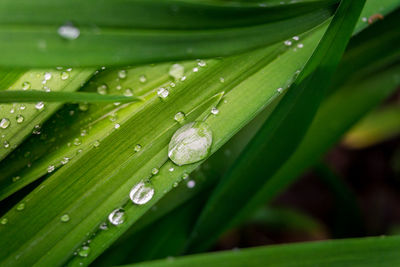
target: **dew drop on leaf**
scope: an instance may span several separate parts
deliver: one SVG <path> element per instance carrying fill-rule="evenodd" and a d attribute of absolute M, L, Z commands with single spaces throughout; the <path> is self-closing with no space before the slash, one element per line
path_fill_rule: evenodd
<path fill-rule="evenodd" d="M 60 76 L 61 80 L 67 80 L 69 77 L 69 73 L 64 71 L 62 72 L 61 72 Z"/>
<path fill-rule="evenodd" d="M 139 75 L 139 80 L 141 83 L 145 83 L 147 80 L 146 76 L 145 75 L 141 75 L 140 77 Z"/>
<path fill-rule="evenodd" d="M 80 30 L 76 27 L 74 26 L 70 23 L 66 23 L 58 28 L 58 33 L 61 37 L 69 40 L 73 40 L 77 39 L 80 35 Z"/>
<path fill-rule="evenodd" d="M 21 203 L 19 204 L 18 204 L 16 208 L 18 210 L 16 211 L 20 211 L 24 210 L 25 206 L 25 203 Z"/>
<path fill-rule="evenodd" d="M 163 99 L 167 98 L 169 94 L 169 93 L 168 89 L 164 88 L 159 88 L 157 91 L 158 96 Z"/>
<path fill-rule="evenodd" d="M 214 106 L 211 110 L 211 113 L 215 115 L 217 115 L 219 112 L 219 110 L 215 107 Z"/>
<path fill-rule="evenodd" d="M 197 121 L 195 122 L 187 123 L 176 131 L 172 137 L 169 144 L 168 155 L 171 160 L 176 164 L 180 166 L 182 165 L 194 163 L 204 159 L 209 155 L 212 142 L 212 132 L 208 124 L 204 122 Z"/>
<path fill-rule="evenodd" d="M 22 123 L 24 121 L 24 117 L 21 115 L 17 115 L 16 118 L 17 123 Z"/>
<path fill-rule="evenodd" d="M 136 185 L 132 188 L 129 194 L 130 198 L 134 204 L 141 205 L 145 204 L 152 199 L 152 198 L 154 194 L 154 189 L 151 185 L 150 183 L 146 183 L 142 181 Z"/>
<path fill-rule="evenodd" d="M 183 123 L 185 119 L 185 114 L 183 112 L 179 112 L 175 114 L 174 119 L 176 121 L 179 123 Z"/>
<path fill-rule="evenodd" d="M 125 211 L 123 209 L 119 208 L 117 209 L 116 209 L 109 214 L 108 219 L 109 220 L 111 224 L 115 225 L 119 225 L 123 223 L 124 222 L 126 217 L 125 215 Z"/>
<path fill-rule="evenodd" d="M 90 247 L 86 246 L 84 246 L 80 248 L 78 252 L 78 255 L 81 257 L 88 257 L 88 256 L 90 252 Z"/>
<path fill-rule="evenodd" d="M 48 165 L 47 172 L 49 173 L 53 172 L 55 170 L 55 166 L 54 165 L 50 165 L 49 167 Z"/>
<path fill-rule="evenodd" d="M 8 220 L 7 218 L 2 218 L 0 221 L 1 224 L 3 225 L 7 224 Z"/>
<path fill-rule="evenodd" d="M 31 88 L 31 84 L 30 83 L 26 81 L 27 82 L 23 82 L 22 84 L 22 88 L 23 90 L 27 90 Z"/>
<path fill-rule="evenodd" d="M 153 175 L 157 175 L 159 171 L 159 169 L 157 168 L 153 168 L 151 172 Z"/>
<path fill-rule="evenodd" d="M 38 110 L 42 110 L 44 107 L 44 103 L 43 102 L 39 102 L 35 104 L 35 108 Z"/>
<path fill-rule="evenodd" d="M 97 87 L 97 92 L 102 95 L 103 95 L 107 94 L 108 88 L 109 87 L 105 84 L 103 84 Z"/>
<path fill-rule="evenodd" d="M 187 186 L 188 188 L 192 188 L 195 187 L 195 183 L 196 184 L 194 180 L 191 180 L 187 182 Z"/>
<path fill-rule="evenodd" d="M 8 128 L 11 123 L 9 119 L 7 118 L 2 118 L 0 122 L 0 128 L 4 129 Z"/>
<path fill-rule="evenodd" d="M 141 150 L 142 146 L 140 144 L 136 144 L 138 145 L 135 145 L 134 150 L 135 152 L 139 152 Z"/>
<path fill-rule="evenodd" d="M 181 79 L 184 75 L 184 67 L 182 65 L 178 64 L 174 64 L 170 67 L 169 71 L 169 75 L 176 80 Z"/>
<path fill-rule="evenodd" d="M 60 217 L 61 222 L 68 222 L 70 220 L 70 216 L 67 214 L 65 214 Z"/>

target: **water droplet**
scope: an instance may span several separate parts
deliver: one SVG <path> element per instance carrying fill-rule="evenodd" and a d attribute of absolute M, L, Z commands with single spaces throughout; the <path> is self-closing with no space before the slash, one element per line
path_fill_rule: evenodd
<path fill-rule="evenodd" d="M 362 17 L 362 21 L 365 22 L 369 21 L 368 20 L 366 17 Z"/>
<path fill-rule="evenodd" d="M 41 133 L 41 126 L 39 125 L 35 125 L 32 133 L 36 135 L 42 134 Z"/>
<path fill-rule="evenodd" d="M 10 145 L 8 141 L 6 139 L 3 143 L 3 147 L 5 148 L 9 148 Z"/>
<path fill-rule="evenodd" d="M 175 114 L 174 119 L 176 121 L 179 123 L 183 123 L 185 119 L 185 114 L 183 112 L 179 112 Z"/>
<path fill-rule="evenodd" d="M 298 41 L 300 38 L 297 36 L 292 37 L 293 40 Z"/>
<path fill-rule="evenodd" d="M 198 72 L 199 70 L 198 66 L 197 68 L 196 66 L 194 69 L 193 67 L 193 72 Z"/>
<path fill-rule="evenodd" d="M 197 65 L 201 67 L 205 67 L 206 66 L 206 62 L 203 60 L 198 60 Z"/>
<path fill-rule="evenodd" d="M 71 158 L 65 157 L 61 160 L 61 164 L 64 165 L 68 163 L 70 159 Z"/>
<path fill-rule="evenodd" d="M 49 173 L 53 172 L 55 170 L 55 166 L 54 165 L 50 165 L 49 167 L 48 165 L 47 172 Z"/>
<path fill-rule="evenodd" d="M 31 88 L 31 84 L 28 82 L 23 82 L 22 84 L 22 88 L 23 90 L 27 90 Z"/>
<path fill-rule="evenodd" d="M 21 104 L 19 109 L 21 110 L 25 110 L 26 108 L 27 107 L 23 104 Z"/>
<path fill-rule="evenodd" d="M 174 168 L 172 167 L 168 169 L 170 170 L 168 171 L 173 172 L 174 170 Z"/>
<path fill-rule="evenodd" d="M 14 182 L 17 182 L 20 178 L 20 176 L 16 176 L 12 178 L 13 183 Z"/>
<path fill-rule="evenodd" d="M 111 224 L 112 223 L 114 225 L 119 225 L 123 223 L 126 217 L 125 215 L 125 211 L 123 209 L 119 208 L 120 209 L 116 209 L 109 214 L 108 218 Z"/>
<path fill-rule="evenodd" d="M 102 230 L 108 230 L 108 224 L 105 222 L 104 222 L 100 224 L 99 228 Z"/>
<path fill-rule="evenodd" d="M 17 115 L 16 118 L 17 123 L 22 123 L 24 121 L 24 117 L 21 115 Z"/>
<path fill-rule="evenodd" d="M 7 224 L 8 220 L 7 218 L 2 218 L 0 221 L 1 224 L 3 225 Z"/>
<path fill-rule="evenodd" d="M 60 76 L 61 80 L 65 80 L 69 78 L 69 73 L 64 71 L 62 72 L 61 72 Z"/>
<path fill-rule="evenodd" d="M 38 110 L 42 110 L 44 107 L 44 102 L 38 102 L 37 104 L 36 102 L 35 108 Z"/>
<path fill-rule="evenodd" d="M 136 144 L 138 145 L 135 145 L 134 150 L 135 152 L 139 152 L 141 150 L 142 146 L 140 144 Z"/>
<path fill-rule="evenodd" d="M 81 257 L 88 257 L 88 256 L 90 252 L 90 247 L 86 246 L 84 246 L 80 248 L 78 252 L 78 255 Z"/>
<path fill-rule="evenodd" d="M 171 160 L 176 164 L 180 166 L 182 165 L 189 164 L 205 159 L 209 155 L 212 142 L 212 132 L 208 124 L 204 122 L 197 121 L 186 124 L 177 130 L 172 137 L 169 144 L 168 155 Z"/>
<path fill-rule="evenodd" d="M 182 178 L 184 180 L 186 180 L 189 176 L 189 174 L 187 173 L 183 173 Z"/>
<path fill-rule="evenodd" d="M 181 79 L 183 77 L 184 73 L 184 67 L 182 65 L 178 64 L 174 64 L 170 67 L 169 71 L 169 75 L 176 80 Z"/>
<path fill-rule="evenodd" d="M 282 93 L 283 92 L 283 88 L 278 88 L 277 91 L 278 93 Z"/>
<path fill-rule="evenodd" d="M 101 141 L 97 140 L 95 142 L 94 140 L 93 146 L 96 148 L 100 146 L 100 142 Z"/>
<path fill-rule="evenodd" d="M 283 43 L 287 46 L 291 46 L 292 44 L 292 42 L 288 40 L 287 40 Z"/>
<path fill-rule="evenodd" d="M 149 183 L 145 183 L 142 181 L 136 185 L 131 189 L 130 194 L 129 193 L 130 198 L 134 204 L 141 205 L 145 204 L 152 199 L 152 198 L 154 194 L 154 189 Z"/>
<path fill-rule="evenodd" d="M 147 80 L 146 76 L 145 75 L 141 75 L 140 77 L 139 75 L 139 80 L 141 83 L 145 83 Z"/>
<path fill-rule="evenodd" d="M 85 102 L 86 103 L 80 103 L 78 106 L 78 107 L 80 111 L 87 111 L 89 108 L 89 104 Z"/>
<path fill-rule="evenodd" d="M 132 90 L 128 88 L 129 89 L 125 89 L 124 94 L 124 96 L 131 97 L 129 96 L 133 96 L 133 94 Z"/>
<path fill-rule="evenodd" d="M 168 89 L 164 88 L 159 88 L 157 91 L 158 96 L 163 99 L 167 98 L 169 94 L 169 93 Z"/>
<path fill-rule="evenodd" d="M 80 30 L 74 26 L 70 23 L 66 23 L 58 28 L 58 34 L 62 37 L 69 40 L 74 40 L 78 38 L 80 34 Z"/>
<path fill-rule="evenodd" d="M 60 217 L 61 222 L 68 222 L 70 220 L 70 216 L 67 214 L 65 214 Z"/>
<path fill-rule="evenodd" d="M 173 185 L 174 188 L 178 186 L 180 184 L 178 182 L 174 182 Z"/>
<path fill-rule="evenodd" d="M 49 72 L 45 72 L 44 76 L 44 80 L 47 81 L 51 79 L 52 78 L 52 74 Z"/>
<path fill-rule="evenodd" d="M 25 206 L 25 203 L 21 203 L 19 204 L 18 204 L 16 208 L 18 210 L 16 211 L 20 211 L 24 210 Z"/>
<path fill-rule="evenodd" d="M 211 113 L 215 115 L 217 115 L 219 112 L 219 110 L 215 107 L 214 106 L 211 110 Z"/>
<path fill-rule="evenodd" d="M 296 46 L 299 48 L 303 48 L 305 46 L 301 43 Z"/>
<path fill-rule="evenodd" d="M 153 168 L 151 171 L 151 172 L 153 175 L 157 175 L 159 171 L 159 169 L 157 168 Z"/>
<path fill-rule="evenodd" d="M 103 95 L 107 94 L 108 88 L 109 87 L 105 84 L 103 84 L 97 87 L 97 92 L 102 95 Z"/>
<path fill-rule="evenodd" d="M 223 77 L 220 77 L 219 79 L 221 83 L 224 83 L 225 81 Z"/>
<path fill-rule="evenodd" d="M 75 143 L 73 144 L 77 146 L 81 145 L 82 142 L 81 141 L 79 138 L 75 138 L 73 143 Z"/>
<path fill-rule="evenodd" d="M 196 184 L 194 180 L 191 180 L 187 182 L 187 186 L 188 188 L 192 188 L 195 187 L 195 183 Z"/>
<path fill-rule="evenodd" d="M 121 79 L 125 79 L 127 76 L 127 71 L 125 70 L 120 70 L 118 73 L 118 77 Z"/>
<path fill-rule="evenodd" d="M 2 118 L 0 122 L 0 128 L 4 129 L 8 128 L 11 123 L 9 119 L 7 118 Z"/>
<path fill-rule="evenodd" d="M 120 124 L 116 123 L 114 126 L 115 129 L 119 129 L 120 128 Z"/>

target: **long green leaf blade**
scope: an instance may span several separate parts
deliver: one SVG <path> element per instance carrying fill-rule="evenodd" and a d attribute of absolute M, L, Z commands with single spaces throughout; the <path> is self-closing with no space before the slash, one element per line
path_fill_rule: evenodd
<path fill-rule="evenodd" d="M 206 205 L 193 231 L 193 235 L 188 247 L 188 251 L 197 251 L 205 248 L 224 231 L 233 224 L 232 220 L 245 204 L 245 200 L 253 195 L 265 181 L 263 176 L 254 177 L 249 181 L 245 173 L 254 168 L 265 168 L 267 177 L 274 174 L 296 148 L 310 125 L 321 101 L 328 84 L 351 36 L 354 27 L 362 10 L 365 1 L 353 1 L 343 0 L 336 14 L 327 31 L 313 55 L 298 78 L 244 152 L 241 157 L 230 171 L 221 181 Z M 233 206 L 232 200 L 236 200 Z M 221 224 L 224 220 L 227 224 Z M 240 198 L 235 197 L 240 194 Z"/>

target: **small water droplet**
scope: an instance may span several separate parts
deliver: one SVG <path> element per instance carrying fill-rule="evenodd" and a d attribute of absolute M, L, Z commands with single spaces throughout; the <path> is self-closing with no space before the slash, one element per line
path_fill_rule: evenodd
<path fill-rule="evenodd" d="M 24 121 L 24 117 L 21 115 L 17 115 L 16 118 L 17 123 L 22 123 Z"/>
<path fill-rule="evenodd" d="M 129 193 L 130 198 L 134 204 L 141 205 L 145 204 L 152 199 L 152 198 L 154 194 L 154 188 L 149 183 L 145 183 L 142 181 L 136 185 L 131 189 L 130 194 Z"/>
<path fill-rule="evenodd" d="M 193 70 L 193 72 L 198 72 L 199 70 L 199 68 L 198 67 L 194 67 Z"/>
<path fill-rule="evenodd" d="M 298 41 L 300 38 L 297 36 L 292 37 L 293 40 Z"/>
<path fill-rule="evenodd" d="M 16 208 L 18 210 L 16 211 L 20 211 L 24 210 L 25 206 L 25 203 L 21 203 L 19 204 L 18 204 Z"/>
<path fill-rule="evenodd" d="M 2 218 L 0 221 L 1 224 L 3 225 L 7 224 L 8 220 L 7 218 Z"/>
<path fill-rule="evenodd" d="M 74 26 L 70 23 L 66 23 L 58 28 L 58 33 L 61 37 L 69 40 L 73 40 L 77 39 L 80 35 L 80 30 Z"/>
<path fill-rule="evenodd" d="M 127 76 L 127 71 L 125 70 L 120 70 L 118 73 L 118 77 L 121 79 L 125 79 Z"/>
<path fill-rule="evenodd" d="M 174 168 L 172 167 L 168 169 L 170 170 L 168 171 L 173 172 L 174 170 Z"/>
<path fill-rule="evenodd" d="M 180 166 L 182 165 L 189 164 L 205 159 L 209 155 L 211 147 L 212 141 L 212 132 L 208 124 L 204 122 L 197 121 L 186 124 L 177 130 L 172 137 L 169 144 L 168 155 L 171 160 L 176 164 Z"/>
<path fill-rule="evenodd" d="M 83 103 L 79 103 L 78 107 L 80 111 L 87 111 L 89 108 L 89 104 L 85 102 Z"/>
<path fill-rule="evenodd" d="M 283 92 L 283 88 L 278 88 L 277 91 L 278 93 L 282 93 Z"/>
<path fill-rule="evenodd" d="M 3 143 L 3 147 L 5 148 L 9 148 L 10 145 L 8 141 L 6 139 Z"/>
<path fill-rule="evenodd" d="M 108 226 L 107 222 L 104 222 L 100 224 L 99 228 L 102 230 L 108 230 Z"/>
<path fill-rule="evenodd" d="M 185 172 L 184 174 L 183 172 L 182 179 L 185 180 L 189 177 L 189 174 Z"/>
<path fill-rule="evenodd" d="M 69 77 L 69 73 L 64 71 L 62 72 L 61 72 L 60 76 L 61 80 L 67 80 Z"/>
<path fill-rule="evenodd" d="M 81 145 L 82 142 L 81 141 L 79 138 L 75 138 L 73 144 L 77 146 Z"/>
<path fill-rule="evenodd" d="M 71 158 L 65 157 L 61 160 L 61 164 L 64 165 L 68 163 L 70 159 Z"/>
<path fill-rule="evenodd" d="M 35 125 L 32 133 L 36 135 L 42 134 L 41 133 L 41 127 L 38 123 L 38 125 Z"/>
<path fill-rule="evenodd" d="M 139 75 L 139 80 L 141 83 L 145 83 L 147 80 L 146 76 L 145 75 L 141 75 L 140 77 Z"/>
<path fill-rule="evenodd" d="M 119 129 L 120 128 L 120 124 L 116 123 L 114 126 L 115 129 Z"/>
<path fill-rule="evenodd" d="M 16 176 L 12 178 L 12 182 L 18 182 L 16 181 L 20 180 L 20 176 Z"/>
<path fill-rule="evenodd" d="M 301 43 L 297 45 L 298 49 L 299 47 L 300 49 L 304 47 L 305 46 Z"/>
<path fill-rule="evenodd" d="M 131 97 L 129 96 L 133 96 L 133 94 L 132 90 L 128 88 L 129 89 L 125 89 L 124 94 L 124 96 Z"/>
<path fill-rule="evenodd" d="M 65 214 L 60 217 L 61 222 L 68 222 L 70 220 L 70 216 L 67 214 Z"/>
<path fill-rule="evenodd" d="M 103 84 L 97 87 L 97 92 L 102 95 L 103 95 L 107 94 L 108 88 L 109 87 L 105 84 Z"/>
<path fill-rule="evenodd" d="M 54 165 L 50 165 L 49 167 L 48 165 L 47 172 L 49 173 L 53 172 L 55 170 L 55 166 Z"/>
<path fill-rule="evenodd" d="M 115 225 L 119 225 L 123 223 L 126 217 L 125 215 L 125 211 L 123 209 L 119 208 L 117 209 L 116 209 L 109 214 L 108 219 L 109 220 L 111 224 Z"/>
<path fill-rule="evenodd" d="M 96 148 L 100 146 L 100 142 L 101 141 L 97 140 L 95 142 L 94 140 L 93 146 Z"/>
<path fill-rule="evenodd" d="M 31 84 L 30 83 L 26 81 L 27 82 L 23 82 L 22 84 L 22 88 L 23 90 L 27 90 L 31 88 Z"/>
<path fill-rule="evenodd" d="M 187 182 L 187 186 L 188 188 L 192 188 L 195 187 L 195 183 L 196 184 L 194 180 L 191 180 Z"/>
<path fill-rule="evenodd" d="M 39 102 L 35 104 L 35 108 L 38 110 L 42 110 L 44 107 L 44 102 Z"/>
<path fill-rule="evenodd" d="M 134 150 L 135 152 L 139 152 L 141 150 L 142 146 L 140 144 L 136 144 L 138 145 L 135 145 Z"/>
<path fill-rule="evenodd" d="M 78 255 L 81 257 L 88 257 L 89 254 L 91 249 L 89 248 L 91 247 L 85 246 L 84 246 L 80 248 L 78 252 Z"/>
<path fill-rule="evenodd" d="M 206 66 L 206 62 L 203 60 L 198 60 L 197 65 L 201 67 L 205 67 Z"/>
<path fill-rule="evenodd" d="M 8 128 L 11 123 L 9 119 L 7 118 L 2 118 L 0 122 L 0 128 L 4 129 Z"/>
<path fill-rule="evenodd" d="M 168 89 L 164 88 L 159 88 L 157 91 L 158 96 L 163 99 L 167 98 L 169 94 L 169 93 Z"/>
<path fill-rule="evenodd" d="M 26 108 L 27 107 L 23 104 L 21 104 L 19 109 L 21 110 L 25 110 Z"/>
<path fill-rule="evenodd" d="M 283 43 L 287 46 L 291 46 L 292 44 L 292 42 L 288 40 L 287 40 Z"/>
<path fill-rule="evenodd" d="M 211 110 L 211 113 L 215 115 L 217 115 L 219 112 L 219 110 L 215 107 L 214 106 Z"/>
<path fill-rule="evenodd" d="M 44 80 L 47 81 L 51 79 L 52 78 L 52 74 L 49 72 L 45 72 L 44 76 Z"/>
<path fill-rule="evenodd" d="M 179 123 L 183 123 L 185 120 L 185 114 L 183 112 L 179 112 L 175 114 L 174 119 L 176 121 Z"/>
<path fill-rule="evenodd" d="M 153 168 L 151 171 L 151 172 L 153 175 L 157 175 L 159 171 L 159 169 L 157 168 Z"/>
<path fill-rule="evenodd" d="M 173 185 L 174 189 L 175 188 L 180 184 L 178 182 L 174 182 Z"/>
<path fill-rule="evenodd" d="M 170 67 L 169 71 L 169 75 L 176 80 L 181 79 L 183 77 L 184 73 L 184 67 L 182 65 L 178 64 L 174 64 Z"/>
<path fill-rule="evenodd" d="M 221 83 L 224 83 L 225 81 L 226 80 L 222 77 L 219 78 L 219 79 Z"/>

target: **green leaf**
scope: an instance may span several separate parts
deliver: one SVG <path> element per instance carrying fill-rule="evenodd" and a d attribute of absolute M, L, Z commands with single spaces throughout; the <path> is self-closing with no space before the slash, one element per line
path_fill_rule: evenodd
<path fill-rule="evenodd" d="M 400 262 L 400 257 L 398 251 L 400 244 L 400 239 L 397 235 L 390 237 L 375 237 L 354 239 L 301 243 L 286 245 L 280 245 L 243 249 L 236 251 L 232 251 L 202 254 L 171 259 L 166 259 L 150 262 L 146 262 L 125 266 L 146 267 L 169 266 L 173 267 L 184 266 L 238 266 L 321 266 L 397 266 Z"/>
<path fill-rule="evenodd" d="M 212 195 L 201 214 L 193 231 L 193 235 L 188 247 L 188 251 L 198 251 L 207 247 L 224 231 L 234 223 L 233 219 L 246 204 L 246 200 L 252 196 L 265 182 L 264 177 L 272 176 L 290 156 L 296 148 L 305 134 L 316 112 L 331 78 L 350 38 L 357 20 L 362 10 L 365 1 L 353 1 L 343 0 L 339 8 L 322 40 L 299 76 L 266 122 L 248 146 L 231 170 L 224 176 Z M 253 169 L 261 169 L 265 170 L 264 176 L 256 176 L 249 180 L 247 174 Z M 221 221 L 228 222 L 221 225 Z"/>
<path fill-rule="evenodd" d="M 42 101 L 45 102 L 59 102 L 63 103 L 70 102 L 92 103 L 97 102 L 134 102 L 140 99 L 136 97 L 129 97 L 118 95 L 104 95 L 92 93 L 88 93 L 62 92 L 49 92 L 33 90 L 25 91 L 17 90 L 13 91 L 9 90 L 7 91 L 0 91 L 0 103 L 12 103 L 19 102 L 26 103 Z"/>
<path fill-rule="evenodd" d="M 55 1 L 44 0 L 32 2 L 25 0 L 17 3 L 9 0 L 0 2 L 0 51 L 7 51 L 0 58 L 0 65 L 7 66 L 39 67 L 48 66 L 80 66 L 127 65 L 159 62 L 164 61 L 222 56 L 245 51 L 277 42 L 313 28 L 331 16 L 336 0 L 308 0 L 283 5 L 277 3 L 262 5 L 255 3 L 207 1 L 171 1 L 100 1 Z M 58 32 L 63 30 L 67 33 L 62 37 Z M 68 25 L 69 21 L 76 25 Z"/>

